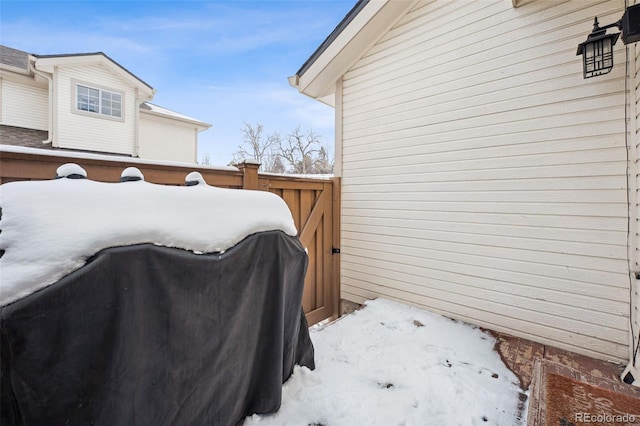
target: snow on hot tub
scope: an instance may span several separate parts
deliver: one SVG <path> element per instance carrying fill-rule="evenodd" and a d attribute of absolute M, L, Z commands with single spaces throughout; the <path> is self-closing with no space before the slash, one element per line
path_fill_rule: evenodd
<path fill-rule="evenodd" d="M 146 243 L 183 249 L 198 253 L 223 252 L 248 236 L 259 232 L 279 230 L 291 236 L 298 234 L 289 208 L 281 198 L 269 192 L 218 188 L 207 185 L 199 172 L 187 176 L 187 186 L 181 187 L 152 184 L 145 181 L 139 170 L 132 168 L 125 170 L 121 183 L 103 183 L 86 179 L 86 172 L 77 164 L 65 164 L 58 169 L 58 179 L 49 181 L 13 182 L 0 185 L 0 249 L 5 251 L 0 260 L 0 307 L 9 304 L 51 284 L 73 271 L 83 266 L 88 258 L 105 248 Z"/>

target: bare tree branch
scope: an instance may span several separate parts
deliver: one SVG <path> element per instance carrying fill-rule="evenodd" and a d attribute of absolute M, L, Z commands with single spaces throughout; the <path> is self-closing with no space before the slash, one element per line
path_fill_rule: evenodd
<path fill-rule="evenodd" d="M 310 129 L 307 133 L 301 131 L 300 126 L 298 126 L 286 136 L 284 140 L 280 140 L 279 148 L 280 154 L 289 164 L 293 173 L 307 174 L 312 172 L 313 155 L 318 152 L 320 143 L 320 137 Z"/>
<path fill-rule="evenodd" d="M 277 132 L 267 136 L 264 135 L 264 128 L 262 124 L 258 123 L 254 126 L 245 122 L 241 131 L 243 135 L 243 144 L 238 146 L 238 150 L 234 154 L 233 159 L 236 164 L 247 159 L 253 159 L 257 161 L 261 164 L 261 170 L 271 172 L 272 167 L 279 169 L 278 162 L 274 159 L 277 155 L 274 150 L 279 146 L 280 136 Z"/>
<path fill-rule="evenodd" d="M 302 131 L 299 125 L 290 132 L 283 139 L 278 132 L 265 136 L 263 125 L 258 122 L 255 126 L 244 122 L 244 126 L 241 130 L 243 137 L 243 142 L 233 156 L 233 163 L 237 164 L 247 159 L 253 159 L 261 163 L 260 170 L 264 172 L 283 173 L 287 172 L 300 174 L 333 173 L 333 159 L 330 159 L 326 148 L 321 144 L 320 136 L 311 129 L 307 131 Z"/>

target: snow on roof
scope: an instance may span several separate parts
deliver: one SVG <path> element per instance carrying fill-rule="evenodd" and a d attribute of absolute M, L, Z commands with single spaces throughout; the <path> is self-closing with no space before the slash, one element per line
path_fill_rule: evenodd
<path fill-rule="evenodd" d="M 61 166 L 58 170 L 59 179 L 47 181 L 13 182 L 0 185 L 0 249 L 5 251 L 0 260 L 0 306 L 8 304 L 49 285 L 84 265 L 88 258 L 104 248 L 146 243 L 189 250 L 199 254 L 223 252 L 250 235 L 258 232 L 280 230 L 291 236 L 298 234 L 289 208 L 281 198 L 270 192 L 219 188 L 206 185 L 200 174 L 189 174 L 189 186 L 183 187 L 159 185 L 145 182 L 138 168 L 127 168 L 120 183 L 105 183 L 88 180 L 83 169 L 74 164 Z"/>
<path fill-rule="evenodd" d="M 194 118 L 187 116 L 157 105 L 153 104 L 149 102 L 145 102 L 141 104 L 141 111 L 146 111 L 160 115 L 169 117 L 183 121 L 191 122 L 200 126 L 200 127 L 207 128 L 211 127 L 211 124 L 203 122 Z"/>

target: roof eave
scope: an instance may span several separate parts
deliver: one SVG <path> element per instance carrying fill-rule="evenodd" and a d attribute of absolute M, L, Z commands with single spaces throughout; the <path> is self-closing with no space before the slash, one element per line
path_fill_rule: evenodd
<path fill-rule="evenodd" d="M 0 70 L 1 70 L 17 74 L 20 74 L 26 76 L 30 76 L 32 73 L 28 70 L 26 70 L 22 68 L 0 63 Z"/>
<path fill-rule="evenodd" d="M 212 127 L 212 125 L 198 120 L 180 117 L 174 115 L 166 114 L 156 111 L 144 109 L 140 109 L 140 113 L 146 114 L 164 119 L 174 120 L 197 128 L 199 132 L 206 130 Z"/>
<path fill-rule="evenodd" d="M 324 51 L 328 48 L 366 5 L 370 0 L 358 0 L 354 6 L 341 21 L 323 42 L 305 62 L 295 74 L 300 76 L 303 75 L 306 71 Z"/>
<path fill-rule="evenodd" d="M 361 0 L 356 5 L 342 21 L 325 41 L 305 63 L 295 75 L 289 78 L 289 83 L 301 93 L 333 106 L 336 83 L 366 52 L 372 46 L 418 1 L 395 1 L 391 0 L 375 1 Z"/>
<path fill-rule="evenodd" d="M 34 65 L 36 69 L 52 74 L 56 66 L 102 65 L 107 67 L 126 81 L 139 89 L 141 97 L 145 99 L 152 99 L 155 92 L 155 89 L 105 54 L 101 52 L 74 54 L 50 55 L 36 55 Z"/>

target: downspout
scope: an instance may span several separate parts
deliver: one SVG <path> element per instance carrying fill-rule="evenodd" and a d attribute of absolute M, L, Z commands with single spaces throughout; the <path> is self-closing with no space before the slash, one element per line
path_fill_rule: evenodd
<path fill-rule="evenodd" d="M 630 119 L 638 114 L 637 109 L 630 110 L 635 107 L 634 96 L 630 96 L 630 89 L 637 93 L 635 74 L 637 67 L 635 55 L 630 55 L 629 47 L 625 46 L 626 61 L 625 82 L 625 144 L 627 151 L 627 193 L 629 210 L 628 233 L 628 260 L 630 280 L 629 297 L 629 361 L 620 378 L 626 383 L 636 386 L 640 386 L 640 361 L 638 352 L 640 347 L 639 310 L 638 284 L 640 280 L 636 250 L 638 242 L 638 231 L 636 218 L 638 214 L 636 177 L 638 173 L 636 160 L 638 156 L 636 145 L 637 137 L 630 141 L 630 134 L 636 135 L 637 121 Z M 625 11 L 629 1 L 625 0 Z M 636 129 L 629 129 L 631 123 Z M 634 78 L 631 85 L 629 82 L 630 78 Z"/>
<path fill-rule="evenodd" d="M 135 106 L 136 108 L 134 116 L 135 125 L 134 134 L 134 140 L 133 157 L 139 157 L 140 143 L 140 107 L 143 103 L 147 101 L 151 101 L 156 92 L 156 89 L 152 89 L 151 95 L 143 98 L 140 97 L 138 88 L 136 88 Z"/>
<path fill-rule="evenodd" d="M 195 149 L 195 156 L 194 160 L 193 158 L 194 164 L 198 164 L 198 150 L 199 134 L 200 130 L 197 126 L 195 129 L 195 142 L 196 140 Z"/>
<path fill-rule="evenodd" d="M 139 157 L 139 144 L 140 146 L 139 140 L 140 110 L 140 106 L 142 102 L 140 102 L 139 93 L 139 89 L 135 89 L 136 96 L 135 99 L 135 104 L 136 108 L 134 116 L 134 144 L 132 156 L 135 157 Z"/>
<path fill-rule="evenodd" d="M 42 141 L 43 144 L 47 144 L 52 143 L 53 139 L 53 82 L 52 77 L 43 72 L 39 71 L 33 65 L 32 69 L 34 73 L 44 78 L 48 81 L 48 90 L 49 94 L 48 99 L 48 138 L 44 141 Z"/>

